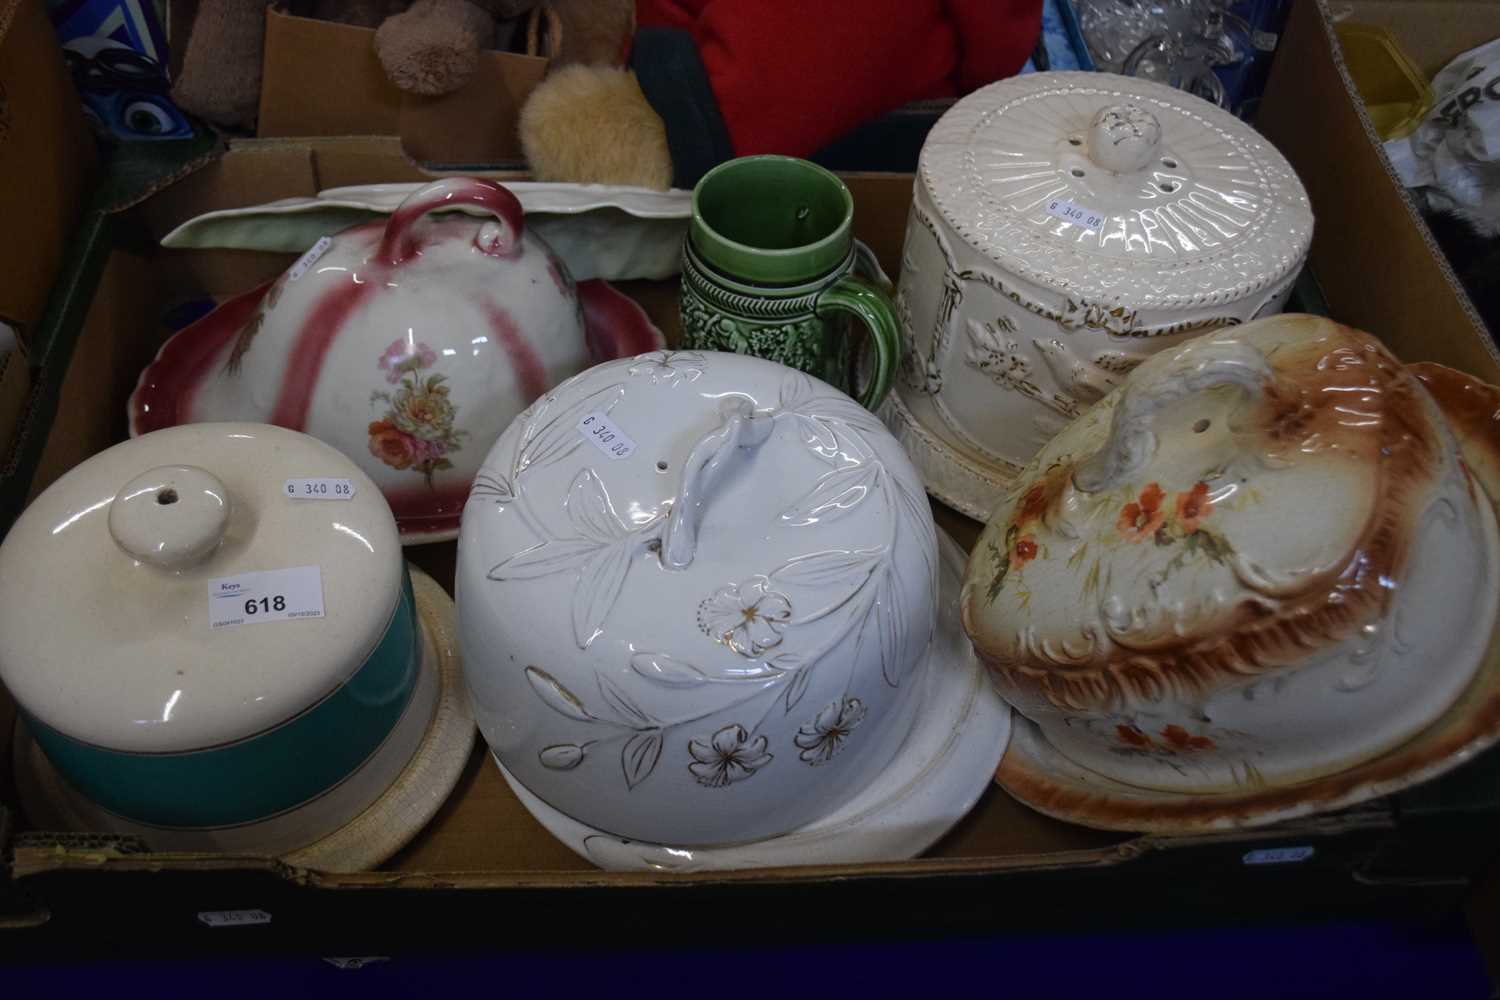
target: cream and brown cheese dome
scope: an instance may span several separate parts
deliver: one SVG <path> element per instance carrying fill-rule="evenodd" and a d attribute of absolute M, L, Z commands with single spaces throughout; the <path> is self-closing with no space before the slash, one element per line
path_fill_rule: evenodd
<path fill-rule="evenodd" d="M 1447 709 L 1472 678 L 1494 619 L 1497 591 L 1496 534 L 1491 505 L 1466 472 L 1442 416 L 1425 388 L 1372 336 L 1316 317 L 1282 316 L 1210 334 L 1150 358 L 1038 454 L 991 519 L 970 560 L 962 598 L 964 625 L 1006 696 L 1062 754 L 1102 774 L 1142 787 L 1207 791 L 1292 782 L 1343 769 L 1404 741 Z"/>

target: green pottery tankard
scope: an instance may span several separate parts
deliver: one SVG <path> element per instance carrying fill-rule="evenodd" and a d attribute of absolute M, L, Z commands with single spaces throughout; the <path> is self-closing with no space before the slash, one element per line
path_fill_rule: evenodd
<path fill-rule="evenodd" d="M 868 383 L 859 395 L 860 403 L 873 411 L 889 390 L 901 342 L 895 309 L 887 291 L 878 284 L 873 255 L 852 237 L 853 198 L 845 184 L 831 172 L 802 159 L 767 155 L 733 159 L 713 169 L 700 180 L 693 193 L 690 232 L 685 242 L 680 307 L 683 348 L 752 354 L 802 370 L 854 395 L 854 367 L 846 331 L 850 316 L 868 327 L 873 354 Z"/>

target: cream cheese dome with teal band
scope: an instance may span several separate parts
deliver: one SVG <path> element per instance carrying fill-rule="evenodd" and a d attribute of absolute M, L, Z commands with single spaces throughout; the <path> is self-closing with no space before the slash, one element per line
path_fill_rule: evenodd
<path fill-rule="evenodd" d="M 109 449 L 71 470 L 39 496 L 0 544 L 0 678 L 18 703 L 27 729 L 63 782 L 115 830 L 139 833 L 152 849 L 289 851 L 325 837 L 367 808 L 408 764 L 433 716 L 438 684 L 422 670 L 422 638 L 395 522 L 378 488 L 344 455 L 304 434 L 257 424 L 199 424 L 152 433 Z"/>

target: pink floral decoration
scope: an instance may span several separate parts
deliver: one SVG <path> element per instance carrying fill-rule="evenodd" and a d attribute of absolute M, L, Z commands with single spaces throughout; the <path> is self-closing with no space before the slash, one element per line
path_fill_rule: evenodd
<path fill-rule="evenodd" d="M 437 360 L 436 352 L 422 341 L 412 345 L 407 340 L 398 338 L 389 345 L 381 356 L 378 363 L 379 369 L 386 373 L 387 383 L 395 384 L 400 381 L 404 373 L 431 367 Z"/>

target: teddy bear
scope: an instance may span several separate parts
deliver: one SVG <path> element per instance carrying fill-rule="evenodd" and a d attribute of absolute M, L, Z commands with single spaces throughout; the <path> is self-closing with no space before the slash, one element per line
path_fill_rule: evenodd
<path fill-rule="evenodd" d="M 404 92 L 435 97 L 461 88 L 475 72 L 480 50 L 511 46 L 511 33 L 520 27 L 527 31 L 529 50 L 550 56 L 556 66 L 571 63 L 620 63 L 624 57 L 624 44 L 633 28 L 633 0 L 470 0 L 301 0 L 288 6 L 292 14 L 376 29 L 374 48 L 389 79 Z M 179 107 L 219 127 L 248 130 L 258 111 L 266 9 L 273 0 L 198 0 L 172 94 Z"/>
<path fill-rule="evenodd" d="M 379 19 L 373 46 L 389 79 L 403 91 L 423 96 L 440 96 L 461 88 L 475 72 L 480 52 L 497 46 L 498 25 L 510 25 L 533 7 L 531 0 L 416 0 L 404 9 Z M 323 0 L 329 19 L 352 6 L 346 3 Z M 389 0 L 361 0 L 377 8 Z"/>

